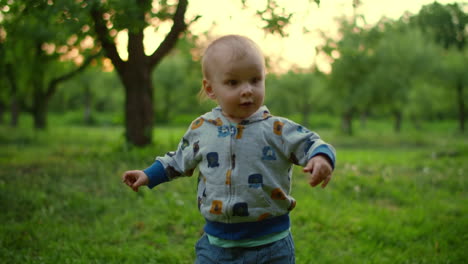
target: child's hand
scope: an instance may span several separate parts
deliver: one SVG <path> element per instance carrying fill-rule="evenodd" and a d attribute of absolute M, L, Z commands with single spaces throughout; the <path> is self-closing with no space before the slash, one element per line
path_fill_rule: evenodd
<path fill-rule="evenodd" d="M 325 188 L 332 177 L 332 167 L 330 163 L 327 158 L 320 154 L 310 159 L 306 166 L 303 169 L 304 172 L 309 172 L 310 174 L 309 183 L 313 188 L 322 182 L 322 188 Z"/>
<path fill-rule="evenodd" d="M 134 170 L 132 171 L 128 171 L 124 173 L 122 177 L 122 181 L 128 185 L 130 187 L 136 192 L 138 192 L 138 188 L 143 185 L 147 185 L 149 183 L 149 179 L 148 177 L 143 171 L 139 170 Z"/>

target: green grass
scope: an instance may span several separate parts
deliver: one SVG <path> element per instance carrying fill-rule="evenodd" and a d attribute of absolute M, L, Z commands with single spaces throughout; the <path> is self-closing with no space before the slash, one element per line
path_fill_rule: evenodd
<path fill-rule="evenodd" d="M 193 263 L 195 242 L 202 233 L 203 221 L 197 210 L 195 195 L 196 177 L 177 180 L 150 190 L 145 188 L 136 194 L 121 183 L 120 176 L 124 170 L 144 168 L 153 162 L 155 156 L 174 149 L 185 129 L 162 127 L 155 130 L 155 144 L 142 149 L 127 147 L 123 141 L 123 129 L 114 127 L 91 128 L 64 126 L 50 128 L 48 132 L 35 132 L 25 126 L 15 129 L 0 125 L 0 259 L 2 263 Z M 468 137 L 436 124 L 424 126 L 424 133 L 413 130 L 397 135 L 391 131 L 391 124 L 369 123 L 367 129 L 359 132 L 353 137 L 344 136 L 327 129 L 318 131 L 323 138 L 337 146 L 338 161 L 334 177 L 327 188 L 310 188 L 298 167 L 295 171 L 293 193 L 298 202 L 296 209 L 292 212 L 292 231 L 295 239 L 297 263 L 464 263 L 468 258 L 468 201 L 467 184 L 468 162 Z"/>

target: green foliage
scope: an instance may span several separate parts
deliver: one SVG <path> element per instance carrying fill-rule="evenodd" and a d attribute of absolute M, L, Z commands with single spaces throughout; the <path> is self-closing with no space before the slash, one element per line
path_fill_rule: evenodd
<path fill-rule="evenodd" d="M 103 72 L 100 66 L 95 66 L 88 69 L 80 75 L 73 79 L 62 84 L 57 93 L 51 101 L 50 106 L 52 112 L 62 112 L 78 110 L 84 108 L 86 103 L 86 89 L 89 89 L 92 110 L 99 112 L 116 113 L 121 111 L 124 101 L 124 97 L 122 85 L 115 72 Z"/>
<path fill-rule="evenodd" d="M 408 104 L 404 108 L 405 114 L 415 120 L 430 120 L 451 119 L 455 119 L 456 117 L 455 109 L 452 109 L 454 96 L 450 91 L 452 90 L 446 88 L 435 81 L 431 83 L 426 80 L 418 79 L 413 79 L 411 88 L 407 93 Z"/>
<path fill-rule="evenodd" d="M 400 112 L 404 111 L 406 105 L 412 104 L 409 100 L 408 95 L 413 87 L 413 82 L 415 78 L 430 79 L 435 71 L 440 52 L 431 41 L 427 41 L 419 31 L 398 23 L 394 23 L 382 35 L 375 48 L 372 58 L 372 70 L 367 76 L 370 86 L 375 87 L 373 90 L 373 107 L 381 108 L 380 110 L 392 112 Z"/>
<path fill-rule="evenodd" d="M 468 60 L 468 49 L 466 48 L 461 51 L 455 48 L 450 48 L 445 52 L 438 76 L 442 79 L 451 87 L 453 87 L 460 83 L 466 88 L 468 85 L 468 64 L 466 63 Z"/>
<path fill-rule="evenodd" d="M 411 118 L 416 126 L 425 119 L 453 118 L 467 112 L 468 93 L 465 88 L 468 82 L 466 35 L 467 15 L 465 11 L 466 4 L 451 4 L 443 5 L 436 2 L 423 7 L 419 13 L 412 16 L 406 15 L 397 21 L 383 19 L 375 25 L 366 24 L 364 16 L 358 14 L 352 19 L 340 19 L 339 39 L 323 35 L 326 43 L 321 50 L 332 62 L 332 72 L 327 75 L 312 71 L 292 71 L 278 76 L 268 75 L 266 103 L 274 113 L 296 117 L 305 124 L 316 117 L 332 113 L 343 117 L 348 114 L 353 120 L 360 116 L 387 117 L 400 110 L 405 118 Z M 106 37 L 112 40 L 118 30 L 127 29 L 131 32 L 139 30 L 150 24 L 157 27 L 171 18 L 175 10 L 177 1 L 122 1 L 118 0 L 100 1 L 15 1 L 2 0 L 0 32 L 0 58 L 0 101 L 6 106 L 17 96 L 24 110 L 31 107 L 35 91 L 44 92 L 52 79 L 77 67 L 73 63 L 58 61 L 59 57 L 77 47 L 86 36 L 96 36 L 89 15 L 89 10 L 97 4 L 101 7 L 104 24 L 108 29 Z M 210 109 L 214 103 L 199 103 L 195 97 L 201 85 L 200 64 L 191 57 L 199 42 L 188 32 L 179 40 L 175 50 L 159 63 L 157 69 L 151 73 L 154 98 L 155 123 L 185 124 L 189 120 Z M 123 123 L 122 106 L 126 105 L 124 90 L 117 73 L 104 73 L 96 67 L 66 83 L 62 83 L 49 104 L 54 115 L 66 112 L 67 124 L 74 123 L 83 124 L 79 112 L 90 110 L 96 125 Z M 265 1 L 265 8 L 257 13 L 267 32 L 284 35 L 293 15 L 287 12 L 287 6 L 282 6 L 273 1 Z M 12 69 L 14 79 L 7 76 L 7 68 Z M 447 49 L 442 50 L 434 46 L 434 41 Z M 11 80 L 15 81 L 17 91 L 13 91 Z M 249 1 L 240 0 L 246 9 Z M 353 1 L 353 5 L 359 6 L 361 1 Z M 320 1 L 308 1 L 318 5 Z M 79 50 L 85 54 L 90 51 Z"/>
<path fill-rule="evenodd" d="M 68 1 L 35 1 L 31 3 L 28 1 L 8 1 L 7 5 L 9 9 L 2 9 L 2 28 L 5 30 L 6 36 L 4 43 L 7 52 L 6 59 L 7 63 L 16 63 L 25 59 L 30 63 L 44 63 L 44 61 L 37 62 L 28 60 L 35 56 L 37 52 L 43 53 L 44 57 L 49 57 L 49 60 L 56 59 L 62 54 L 77 46 L 77 44 L 87 36 L 86 32 L 83 28 L 89 21 L 86 15 Z M 54 46 L 49 50 L 45 50 L 45 44 Z M 69 40 L 73 35 L 74 41 Z M 60 46 L 65 48 L 59 51 Z"/>
<path fill-rule="evenodd" d="M 321 112 L 325 112 L 329 110 L 328 106 L 330 105 L 332 99 L 328 96 L 329 94 L 326 90 L 326 80 L 324 75 L 318 71 L 312 72 L 295 72 L 291 71 L 281 75 L 271 75 L 267 76 L 266 85 L 266 104 L 270 109 L 272 111 L 278 115 L 287 115 L 302 114 L 301 123 L 306 126 L 308 126 L 309 120 L 309 115 Z"/>
<path fill-rule="evenodd" d="M 268 0 L 265 10 L 261 10 L 257 11 L 257 15 L 267 24 L 262 28 L 266 31 L 270 33 L 277 33 L 283 36 L 288 35 L 284 31 L 285 26 L 289 24 L 293 14 L 286 12 L 285 8 L 280 8 L 276 1 L 272 0 Z"/>
<path fill-rule="evenodd" d="M 457 105 L 461 124 L 464 120 L 464 111 L 466 99 L 466 93 L 463 88 L 466 84 L 466 52 L 463 48 L 467 33 L 459 28 L 466 28 L 466 15 L 457 4 L 445 6 L 435 3 L 423 7 L 419 14 L 410 17 L 404 16 L 398 21 L 383 19 L 375 25 L 358 26 L 360 21 L 365 22 L 364 16 L 357 16 L 350 20 L 344 18 L 340 20 L 340 39 L 333 39 L 325 36 L 326 44 L 320 49 L 333 61 L 329 84 L 329 91 L 334 97 L 334 108 L 343 117 L 344 131 L 351 133 L 351 121 L 358 115 L 366 115 L 371 114 L 380 116 L 391 115 L 395 117 L 395 129 L 399 130 L 399 124 L 404 116 L 408 116 L 415 120 L 422 118 L 430 118 L 453 117 L 453 105 Z M 458 47 L 445 52 L 435 44 L 434 39 L 446 47 Z M 454 86 L 457 93 L 450 91 Z"/>
<path fill-rule="evenodd" d="M 80 44 L 88 34 L 85 28 L 89 21 L 87 15 L 80 11 L 81 7 L 71 3 L 75 1 L 8 1 L 2 4 L 1 15 L 1 28 L 4 33 L 4 39 L 0 40 L 5 51 L 0 62 L 0 66 L 9 69 L 1 74 L 7 78 L 12 101 L 19 102 L 24 110 L 29 111 L 35 118 L 36 128 L 43 129 L 47 124 L 46 119 L 47 105 L 50 98 L 55 92 L 57 84 L 71 77 L 89 64 L 90 60 L 84 60 L 80 67 L 70 62 L 73 53 L 85 56 L 93 49 Z M 68 61 L 64 62 L 63 57 L 68 57 Z"/>
<path fill-rule="evenodd" d="M 464 9 L 467 4 L 456 3 L 443 5 L 435 1 L 434 3 L 423 6 L 419 13 L 415 16 L 411 17 L 411 23 L 418 26 L 426 33 L 432 37 L 446 49 L 453 47 L 462 50 L 466 44 L 468 37 L 468 33 L 466 30 L 466 26 L 468 23 L 468 14 L 465 13 Z"/>
<path fill-rule="evenodd" d="M 418 15 L 410 18 L 410 22 L 423 30 L 429 38 L 435 39 L 448 53 L 444 55 L 443 63 L 439 74 L 454 91 L 456 94 L 453 98 L 458 111 L 459 129 L 464 132 L 465 127 L 466 113 L 468 110 L 466 106 L 467 101 L 465 87 L 467 83 L 466 70 L 466 43 L 468 39 L 468 32 L 466 29 L 468 25 L 468 15 L 465 11 L 468 4 L 460 4 L 457 3 L 444 5 L 435 2 L 431 4 L 424 6 L 421 10 Z"/>
<path fill-rule="evenodd" d="M 326 44 L 322 49 L 330 58 L 334 59 L 332 65 L 332 70 L 329 83 L 330 91 L 334 96 L 336 103 L 335 109 L 340 114 L 346 112 L 353 113 L 357 111 L 362 111 L 367 110 L 368 106 L 372 101 L 375 89 L 366 82 L 367 77 L 371 71 L 373 66 L 371 62 L 372 50 L 375 41 L 368 41 L 367 36 L 371 36 L 370 31 L 357 27 L 354 20 L 351 22 L 343 18 L 341 22 L 340 32 L 343 37 L 339 40 L 328 39 Z"/>
<path fill-rule="evenodd" d="M 169 55 L 156 69 L 153 73 L 153 79 L 155 90 L 155 106 L 157 123 L 167 123 L 172 121 L 181 115 L 191 115 L 191 121 L 197 116 L 202 113 L 210 110 L 209 106 L 199 102 L 197 96 L 202 84 L 202 76 L 200 63 L 192 59 L 191 53 L 195 47 L 193 40 L 187 39 L 187 37 L 180 39 L 176 50 Z"/>
<path fill-rule="evenodd" d="M 114 29 L 118 30 L 118 31 L 126 29 L 131 33 L 137 33 L 149 25 L 145 18 L 145 14 L 153 14 L 150 12 L 151 6 L 151 1 L 130 1 L 110 0 L 103 3 L 103 5 L 106 10 L 110 10 L 108 20 L 112 24 Z"/>
<path fill-rule="evenodd" d="M 153 134 L 159 144 L 137 149 L 127 146 L 122 138 L 123 128 L 56 127 L 48 133 L 31 131 L 27 125 L 16 129 L 0 126 L 0 205 L 2 209 L 0 231 L 0 259 L 7 263 L 193 263 L 195 243 L 202 233 L 203 221 L 196 207 L 196 178 L 184 178 L 149 190 L 144 188 L 137 194 L 121 183 L 120 176 L 124 170 L 144 168 L 153 162 L 155 156 L 175 148 L 186 128 L 161 127 Z M 332 182 L 324 189 L 313 189 L 307 184 L 306 177 L 299 168 L 295 168 L 292 194 L 299 202 L 292 214 L 292 232 L 295 240 L 297 263 L 463 263 L 468 256 L 464 248 L 467 238 L 467 171 L 468 143 L 466 135 L 455 134 L 455 123 L 424 123 L 425 133 L 406 133 L 396 136 L 387 122 L 373 121 L 354 137 L 335 135 L 331 130 L 318 130 L 321 136 L 336 146 L 338 153 L 338 161 Z"/>

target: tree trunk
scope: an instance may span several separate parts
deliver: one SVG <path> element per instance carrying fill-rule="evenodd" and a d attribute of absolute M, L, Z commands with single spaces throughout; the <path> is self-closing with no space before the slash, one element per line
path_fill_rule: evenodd
<path fill-rule="evenodd" d="M 17 127 L 18 123 L 19 117 L 20 108 L 18 99 L 17 86 L 16 80 L 14 75 L 13 66 L 12 64 L 6 64 L 6 72 L 7 78 L 10 84 L 11 89 L 10 92 L 10 114 L 11 112 L 10 125 L 13 127 Z"/>
<path fill-rule="evenodd" d="M 152 143 L 152 131 L 154 118 L 153 97 L 151 76 L 148 67 L 145 67 L 144 63 L 136 63 L 132 66 L 126 67 L 126 71 L 122 75 L 122 82 L 124 83 L 125 91 L 125 114 L 126 136 L 127 142 L 131 143 L 137 146 L 143 146 Z"/>
<path fill-rule="evenodd" d="M 418 130 L 421 130 L 422 126 L 421 128 L 421 124 L 418 118 L 414 115 L 412 115 L 411 118 L 412 123 L 414 127 Z"/>
<path fill-rule="evenodd" d="M 35 109 L 34 108 L 33 116 L 34 124 L 34 128 L 38 130 L 45 130 L 47 127 L 47 107 L 44 106 L 46 105 L 41 105 L 41 106 Z"/>
<path fill-rule="evenodd" d="M 310 123 L 309 120 L 309 113 L 304 111 L 302 113 L 302 121 L 303 119 L 302 124 L 303 126 L 309 128 Z"/>
<path fill-rule="evenodd" d="M 364 128 L 362 129 L 366 128 L 367 123 L 368 113 L 369 112 L 365 111 L 360 115 L 360 120 L 361 128 Z"/>
<path fill-rule="evenodd" d="M 84 120 L 85 124 L 90 125 L 94 124 L 93 123 L 92 112 L 92 94 L 90 90 L 89 83 L 86 82 L 85 84 L 84 91 Z"/>
<path fill-rule="evenodd" d="M 394 111 L 395 122 L 394 125 L 394 130 L 397 134 L 398 133 L 401 131 L 402 117 L 402 112 L 400 111 Z"/>
<path fill-rule="evenodd" d="M 33 76 L 31 85 L 33 90 L 32 97 L 33 95 L 32 102 L 32 107 L 28 110 L 32 113 L 34 128 L 38 130 L 45 130 L 47 126 L 47 110 L 48 100 L 44 85 L 44 68 L 42 68 L 37 70 L 36 74 Z M 37 47 L 37 56 L 39 62 L 42 57 L 40 47 Z"/>
<path fill-rule="evenodd" d="M 302 113 L 302 124 L 303 126 L 308 128 L 310 124 L 309 119 L 310 115 L 310 111 L 311 105 L 306 103 L 305 103 L 302 108 L 301 115 Z"/>
<path fill-rule="evenodd" d="M 347 134 L 349 135 L 353 135 L 352 120 L 352 113 L 353 112 L 349 111 L 342 114 L 342 131 Z"/>
<path fill-rule="evenodd" d="M 459 128 L 461 132 L 464 132 L 465 130 L 465 122 L 466 118 L 465 113 L 465 104 L 463 94 L 463 83 L 460 81 L 458 81 L 457 86 L 457 95 L 459 118 Z"/>
<path fill-rule="evenodd" d="M 168 123 L 170 118 L 171 102 L 171 95 L 172 91 L 170 91 L 170 89 L 164 91 L 163 99 L 164 99 L 161 116 L 161 123 Z"/>
<path fill-rule="evenodd" d="M 13 127 L 17 127 L 19 122 L 20 108 L 17 96 L 16 91 L 12 93 L 12 96 L 10 102 L 10 126 Z"/>
<path fill-rule="evenodd" d="M 143 31 L 146 26 L 140 24 L 128 32 L 128 61 L 123 61 L 119 55 L 114 41 L 109 38 L 109 30 L 107 26 L 107 22 L 103 19 L 103 14 L 107 12 L 102 5 L 98 4 L 93 5 L 91 9 L 91 16 L 94 22 L 94 27 L 97 37 L 106 53 L 106 55 L 113 63 L 125 88 L 125 114 L 126 138 L 128 142 L 137 146 L 143 146 L 152 143 L 152 131 L 154 115 L 153 100 L 153 94 L 151 78 L 151 72 L 172 49 L 175 45 L 178 39 L 180 34 L 186 30 L 187 26 L 184 20 L 186 8 L 187 10 L 188 0 L 179 0 L 174 14 L 172 19 L 174 23 L 164 39 L 152 55 L 146 56 L 144 52 L 143 41 Z M 148 1 L 136 1 L 141 8 L 143 10 Z M 144 21 L 146 16 L 143 12 L 140 15 L 140 21 Z"/>
<path fill-rule="evenodd" d="M 47 127 L 47 113 L 48 99 L 42 91 L 41 87 L 34 87 L 33 99 L 32 112 L 34 127 L 36 129 L 41 130 L 45 130 Z"/>
<path fill-rule="evenodd" d="M 2 125 L 4 120 L 4 117 L 5 107 L 4 103 L 0 101 L 0 125 Z"/>

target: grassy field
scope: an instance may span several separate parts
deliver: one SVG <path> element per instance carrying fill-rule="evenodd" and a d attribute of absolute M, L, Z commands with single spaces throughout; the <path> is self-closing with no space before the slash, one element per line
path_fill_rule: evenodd
<path fill-rule="evenodd" d="M 184 178 L 150 190 L 146 188 L 136 194 L 121 183 L 120 176 L 124 170 L 142 168 L 152 163 L 155 156 L 175 148 L 185 128 L 155 128 L 155 145 L 142 149 L 130 148 L 123 143 L 123 130 L 119 128 L 54 127 L 45 132 L 35 132 L 25 127 L 15 129 L 0 125 L 0 263 L 193 263 L 195 242 L 202 233 L 203 221 L 197 210 L 195 194 L 196 178 Z M 323 138 L 337 147 L 338 161 L 333 180 L 326 189 L 310 188 L 298 167 L 295 171 L 293 193 L 298 202 L 296 209 L 292 212 L 292 231 L 295 239 L 297 263 L 467 263 L 468 259 L 468 135 L 457 133 L 453 123 L 425 125 L 423 132 L 411 130 L 398 135 L 392 132 L 390 124 L 372 123 L 353 137 L 343 136 L 329 129 L 317 130 Z"/>

